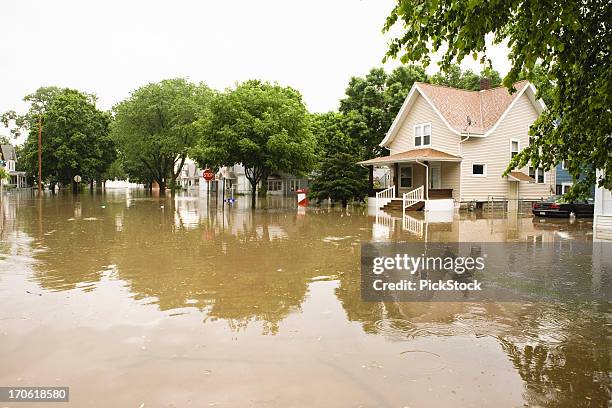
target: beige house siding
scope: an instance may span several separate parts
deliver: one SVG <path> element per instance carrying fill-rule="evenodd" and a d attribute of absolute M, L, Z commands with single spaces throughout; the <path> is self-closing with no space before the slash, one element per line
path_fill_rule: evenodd
<path fill-rule="evenodd" d="M 394 154 L 414 149 L 414 126 L 418 124 L 430 123 L 432 131 L 431 146 L 427 146 L 447 153 L 456 155 L 459 154 L 458 144 L 459 136 L 453 132 L 451 132 L 431 106 L 421 95 L 418 95 L 406 117 L 400 126 L 394 139 L 389 146 L 390 150 L 390 154 Z"/>
<path fill-rule="evenodd" d="M 460 200 L 460 185 L 461 163 L 453 162 L 441 162 L 441 189 L 453 189 L 452 195 L 455 202 Z"/>
<path fill-rule="evenodd" d="M 486 201 L 489 196 L 507 197 L 509 181 L 502 175 L 509 163 L 511 155 L 510 148 L 511 140 L 516 139 L 520 142 L 520 150 L 528 145 L 528 132 L 530 125 L 537 119 L 538 114 L 527 96 L 523 93 L 494 131 L 486 137 L 480 138 L 473 137 L 461 144 L 461 155 L 463 159 L 461 175 L 461 201 Z M 545 173 L 545 184 L 528 183 L 520 182 L 519 197 L 523 199 L 536 199 L 549 196 L 551 184 L 554 188 L 554 171 Z M 472 164 L 486 164 L 486 177 L 472 176 Z M 528 174 L 528 168 L 518 169 Z"/>

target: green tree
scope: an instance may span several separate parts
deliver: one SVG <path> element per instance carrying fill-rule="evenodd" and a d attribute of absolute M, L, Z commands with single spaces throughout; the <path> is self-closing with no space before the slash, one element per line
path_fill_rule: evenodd
<path fill-rule="evenodd" d="M 388 75 L 383 68 L 374 68 L 364 77 L 351 77 L 346 92 L 346 97 L 340 101 L 340 112 L 349 118 L 347 133 L 362 150 L 359 154 L 362 159 L 369 159 L 381 155 L 384 149 L 378 145 L 388 130 L 415 81 L 427 81 L 427 76 L 423 67 L 416 65 L 399 66 Z"/>
<path fill-rule="evenodd" d="M 29 133 L 22 150 L 20 160 L 29 174 L 37 174 L 38 150 L 38 134 L 37 118 L 42 119 L 42 156 L 43 176 L 52 185 L 56 183 L 71 183 L 75 175 L 81 175 L 84 180 L 100 180 L 100 176 L 115 158 L 114 144 L 107 134 L 111 116 L 95 107 L 95 98 L 91 95 L 71 89 L 54 90 L 49 100 L 45 100 L 42 109 L 34 104 L 28 114 L 24 115 L 25 121 L 22 127 L 26 127 Z"/>
<path fill-rule="evenodd" d="M 314 164 L 314 142 L 308 123 L 308 113 L 302 101 L 301 95 L 294 89 L 256 80 L 249 80 L 219 95 L 212 101 L 209 115 L 199 121 L 200 137 L 195 148 L 191 154 L 201 167 L 227 166 L 241 163 L 245 168 L 245 174 L 251 186 L 253 208 L 255 207 L 257 187 L 261 180 L 265 181 L 271 173 L 277 171 L 300 175 L 310 171 Z"/>
<path fill-rule="evenodd" d="M 343 207 L 347 206 L 349 200 L 361 200 L 365 197 L 367 187 L 366 170 L 356 164 L 360 159 L 360 152 L 355 143 L 344 131 L 345 120 L 341 114 L 333 112 L 313 115 L 312 124 L 313 132 L 316 136 L 318 152 L 320 159 L 316 170 L 314 179 L 310 186 L 309 196 L 313 199 L 320 201 L 329 198 L 333 201 L 340 201 Z"/>
<path fill-rule="evenodd" d="M 26 95 L 22 100 L 29 104 L 28 112 L 20 114 L 13 110 L 7 111 L 1 115 L 0 120 L 10 131 L 14 138 L 21 136 L 24 132 L 28 133 L 38 129 L 38 124 L 45 112 L 47 107 L 51 102 L 55 96 L 62 92 L 61 88 L 53 86 L 47 87 L 39 87 L 34 93 Z M 89 96 L 95 103 L 95 96 L 88 94 L 83 94 Z"/>
<path fill-rule="evenodd" d="M 548 110 L 531 126 L 532 143 L 513 159 L 507 171 L 529 164 L 549 169 L 563 160 L 570 160 L 569 170 L 575 181 L 569 196 L 586 195 L 594 183 L 612 190 L 612 139 L 609 134 L 612 127 L 611 95 L 612 85 L 612 72 L 610 65 L 612 6 L 608 0 L 561 0 L 553 3 L 533 0 L 524 2 L 509 0 L 493 1 L 473 0 L 399 0 L 386 21 L 384 32 L 399 24 L 402 28 L 401 34 L 392 40 L 386 57 L 399 57 L 404 62 L 430 63 L 430 53 L 444 49 L 441 64 L 444 71 L 468 55 L 483 54 L 482 61 L 487 61 L 486 36 L 492 36 L 495 44 L 506 40 L 510 49 L 509 57 L 512 66 L 502 83 L 512 90 L 512 84 L 523 75 L 530 79 L 540 68 L 555 86 L 549 97 Z M 596 169 L 602 169 L 602 178 L 597 178 Z"/>
<path fill-rule="evenodd" d="M 485 67 L 479 75 L 470 70 L 461 70 L 460 66 L 455 64 L 450 66 L 446 71 L 441 71 L 433 75 L 430 79 L 430 83 L 468 90 L 480 90 L 480 79 L 484 77 L 489 79 L 491 82 L 490 87 L 496 87 L 502 84 L 500 73 L 489 67 Z"/>
<path fill-rule="evenodd" d="M 165 192 L 169 180 L 172 185 L 182 168 L 188 152 L 196 140 L 195 122 L 203 113 L 212 94 L 211 90 L 203 83 L 196 85 L 183 79 L 172 79 L 146 85 L 133 92 L 128 99 L 116 105 L 113 109 L 115 116 L 112 128 L 112 135 L 117 144 L 124 169 L 132 181 L 156 181 L 161 193 Z"/>

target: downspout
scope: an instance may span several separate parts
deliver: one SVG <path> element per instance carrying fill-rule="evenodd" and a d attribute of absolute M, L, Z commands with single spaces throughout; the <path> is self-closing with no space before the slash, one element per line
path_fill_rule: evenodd
<path fill-rule="evenodd" d="M 429 198 L 428 178 L 428 165 L 427 165 L 423 163 L 418 160 L 415 160 L 415 162 L 425 167 L 425 187 L 424 185 L 425 193 L 425 199 L 428 200 Z"/>
<path fill-rule="evenodd" d="M 462 171 L 463 161 L 461 161 L 460 164 L 460 174 L 459 181 L 460 185 L 459 198 L 459 203 L 463 202 L 462 201 L 462 197 L 461 180 L 461 175 Z M 459 152 L 462 157 L 463 157 L 462 148 L 462 143 L 468 140 L 469 140 L 470 136 L 469 129 L 468 131 L 466 127 L 467 135 L 465 139 L 459 141 L 460 152 Z"/>

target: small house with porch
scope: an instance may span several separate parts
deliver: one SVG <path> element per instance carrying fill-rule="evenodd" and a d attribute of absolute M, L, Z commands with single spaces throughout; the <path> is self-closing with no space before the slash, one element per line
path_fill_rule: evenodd
<path fill-rule="evenodd" d="M 519 200 L 538 200 L 555 193 L 554 169 L 546 172 L 543 168 L 527 167 L 510 172 L 508 176 L 502 176 L 512 158 L 530 143 L 528 132 L 531 125 L 545 109 L 544 103 L 536 97 L 536 88 L 526 80 L 514 84 L 516 92 L 510 93 L 506 87 L 488 88 L 488 81 L 483 80 L 479 92 L 417 82 L 413 85 L 398 114 L 380 145 L 389 150 L 389 155 L 360 162 L 362 166 L 369 166 L 371 176 L 375 167 L 387 167 L 390 172 L 390 186 L 369 199 L 369 206 L 429 211 L 452 210 L 462 203 L 475 202 L 506 201 L 509 207 L 518 204 Z"/>

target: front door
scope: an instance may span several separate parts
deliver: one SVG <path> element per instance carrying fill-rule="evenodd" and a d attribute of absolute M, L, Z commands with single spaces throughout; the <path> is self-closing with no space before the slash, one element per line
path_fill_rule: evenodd
<path fill-rule="evenodd" d="M 429 188 L 432 189 L 440 189 L 441 187 L 441 167 L 440 163 L 434 163 L 429 165 Z"/>

